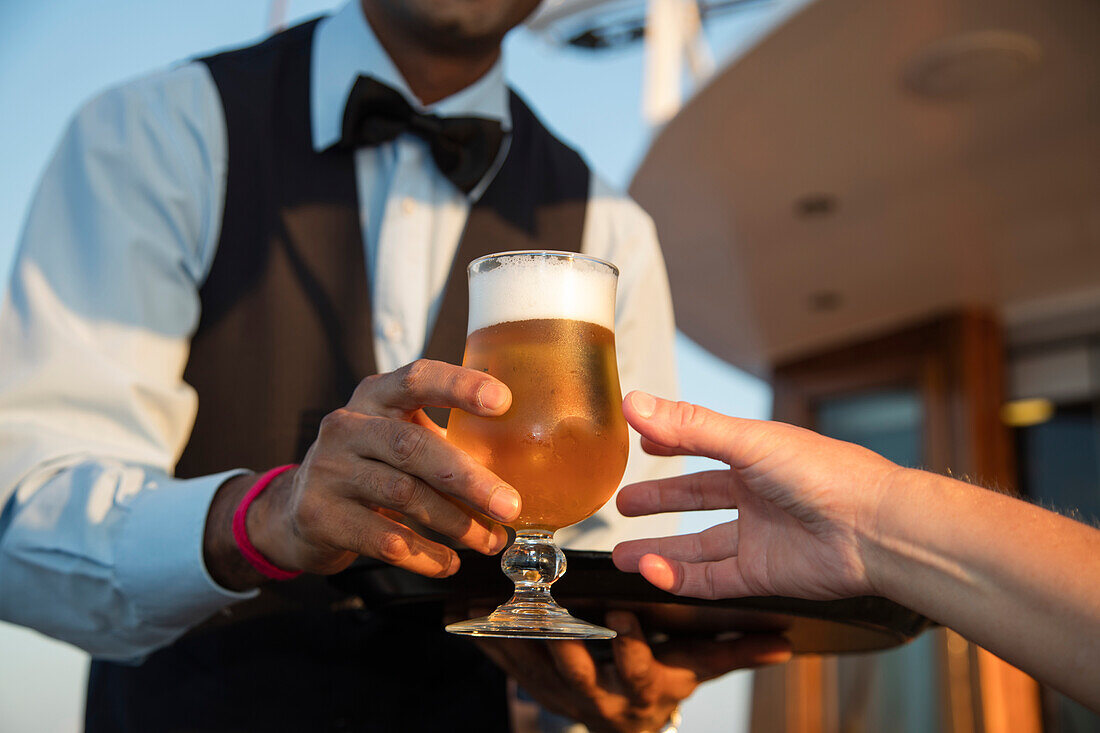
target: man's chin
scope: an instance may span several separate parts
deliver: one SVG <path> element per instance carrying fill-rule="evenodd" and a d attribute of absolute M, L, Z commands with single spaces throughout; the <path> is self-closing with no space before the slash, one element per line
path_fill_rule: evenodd
<path fill-rule="evenodd" d="M 506 33 L 533 13 L 539 4 L 539 0 L 362 0 L 364 4 L 373 4 L 384 7 L 389 16 L 400 19 L 403 25 L 433 47 L 451 52 L 482 52 L 498 47 Z"/>

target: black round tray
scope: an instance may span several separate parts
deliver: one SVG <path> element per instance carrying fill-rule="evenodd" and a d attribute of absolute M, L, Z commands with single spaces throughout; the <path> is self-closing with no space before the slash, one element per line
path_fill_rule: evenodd
<path fill-rule="evenodd" d="M 929 619 L 884 598 L 867 596 L 829 601 L 818 601 L 781 597 L 755 597 L 712 601 L 675 596 L 655 588 L 637 574 L 619 572 L 614 566 L 609 552 L 567 551 L 568 572 L 552 587 L 555 599 L 578 617 L 601 624 L 607 610 L 629 610 L 638 615 L 643 628 L 650 636 L 716 636 L 733 632 L 780 632 L 789 639 L 796 653 L 840 653 L 878 650 L 905 644 L 929 626 Z M 427 578 L 366 558 L 329 580 L 343 592 L 359 597 L 368 610 L 398 609 L 409 604 L 443 606 L 449 613 L 466 616 L 474 609 L 490 610 L 511 597 L 512 585 L 500 570 L 499 556 L 487 557 L 470 550 L 458 550 L 462 565 L 457 574 L 445 579 Z"/>

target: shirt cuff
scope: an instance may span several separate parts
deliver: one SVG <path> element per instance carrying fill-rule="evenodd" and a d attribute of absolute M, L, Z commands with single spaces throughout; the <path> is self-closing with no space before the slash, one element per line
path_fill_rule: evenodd
<path fill-rule="evenodd" d="M 259 591 L 234 592 L 218 585 L 206 569 L 203 554 L 204 531 L 209 507 L 218 488 L 227 480 L 246 471 L 234 470 L 192 479 L 170 479 L 150 480 L 128 506 L 128 515 L 120 531 L 116 557 L 117 579 L 123 594 L 131 599 L 142 621 L 163 629 L 178 628 L 180 633 L 200 622 L 230 603 L 254 597 Z"/>

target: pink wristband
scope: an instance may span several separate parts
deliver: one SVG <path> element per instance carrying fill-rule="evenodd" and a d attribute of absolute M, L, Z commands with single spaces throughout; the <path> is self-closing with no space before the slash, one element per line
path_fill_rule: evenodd
<path fill-rule="evenodd" d="M 235 511 L 232 525 L 233 535 L 242 554 L 257 571 L 269 578 L 280 581 L 293 579 L 301 575 L 301 571 L 290 572 L 279 568 L 270 562 L 253 546 L 247 534 L 246 517 L 248 509 L 257 496 L 268 486 L 275 477 L 291 468 L 295 468 L 298 464 L 290 464 L 271 469 L 261 476 L 246 494 Z"/>

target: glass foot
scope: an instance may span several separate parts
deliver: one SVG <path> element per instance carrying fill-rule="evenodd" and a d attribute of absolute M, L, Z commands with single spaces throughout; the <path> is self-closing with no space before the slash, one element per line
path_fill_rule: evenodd
<path fill-rule="evenodd" d="M 515 593 L 512 599 L 499 607 L 489 616 L 446 625 L 446 632 L 483 637 L 500 637 L 542 639 L 610 639 L 616 636 L 615 631 L 575 618 L 555 602 L 550 593 L 550 587 L 566 570 L 566 558 L 554 542 L 550 531 L 525 530 L 517 532 L 515 543 L 504 553 L 501 563 L 503 571 L 515 584 Z"/>
<path fill-rule="evenodd" d="M 553 640 L 576 639 L 610 639 L 616 637 L 616 631 L 575 618 L 561 607 L 541 608 L 527 608 L 510 604 L 501 607 L 488 616 L 450 624 L 445 629 L 450 633 L 481 637 L 497 637 Z"/>

